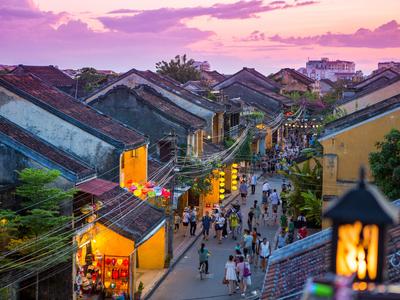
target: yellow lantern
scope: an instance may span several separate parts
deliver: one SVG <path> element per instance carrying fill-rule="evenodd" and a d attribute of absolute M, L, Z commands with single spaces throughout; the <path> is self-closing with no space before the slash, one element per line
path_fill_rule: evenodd
<path fill-rule="evenodd" d="M 122 265 L 123 261 L 123 260 L 124 259 L 121 258 L 117 259 L 117 263 L 120 267 Z"/>
<path fill-rule="evenodd" d="M 137 189 L 133 192 L 134 196 L 136 196 L 137 197 L 141 195 L 141 190 Z"/>
<path fill-rule="evenodd" d="M 237 168 L 239 166 L 235 163 L 233 164 L 232 165 L 233 168 Z"/>
<path fill-rule="evenodd" d="M 218 185 L 221 187 L 225 187 L 225 183 L 223 182 L 222 182 Z"/>
<path fill-rule="evenodd" d="M 225 189 L 221 189 L 218 191 L 222 194 L 225 193 Z"/>
<path fill-rule="evenodd" d="M 232 190 L 235 191 L 237 190 L 237 186 L 232 186 Z"/>
<path fill-rule="evenodd" d="M 233 169 L 232 172 L 232 174 L 237 174 L 239 172 L 235 169 Z"/>
<path fill-rule="evenodd" d="M 237 185 L 238 183 L 238 181 L 237 180 L 233 180 L 232 183 L 233 185 Z"/>
<path fill-rule="evenodd" d="M 111 271 L 107 271 L 106 276 L 109 278 L 111 278 L 111 274 L 112 275 Z"/>
<path fill-rule="evenodd" d="M 111 283 L 110 281 L 105 281 L 104 283 L 104 287 L 107 288 L 109 288 Z"/>
<path fill-rule="evenodd" d="M 220 182 L 225 182 L 225 178 L 220 178 L 220 180 L 219 178 Z"/>
<path fill-rule="evenodd" d="M 226 173 L 222 171 L 218 174 L 221 176 L 224 176 L 225 174 Z"/>
<path fill-rule="evenodd" d="M 231 175 L 232 179 L 237 179 L 239 177 L 236 175 L 232 175 L 232 177 Z"/>
<path fill-rule="evenodd" d="M 218 197 L 222 200 L 225 198 L 224 194 L 222 194 Z"/>

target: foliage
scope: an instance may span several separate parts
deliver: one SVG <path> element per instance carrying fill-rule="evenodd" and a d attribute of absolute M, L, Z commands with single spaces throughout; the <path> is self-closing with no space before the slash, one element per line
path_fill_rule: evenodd
<path fill-rule="evenodd" d="M 309 190 L 309 191 L 305 192 L 301 192 L 301 195 L 304 201 L 303 206 L 302 204 L 300 208 L 302 212 L 304 212 L 305 216 L 307 220 L 319 226 L 321 225 L 322 206 L 322 202 L 321 198 L 318 198 L 315 193 Z"/>
<path fill-rule="evenodd" d="M 176 58 L 170 60 L 169 62 L 163 61 L 156 63 L 157 74 L 158 73 L 162 75 L 166 75 L 182 83 L 185 83 L 192 80 L 200 80 L 200 73 L 193 65 L 195 60 L 191 59 L 187 59 L 186 53 L 182 56 L 178 55 L 174 57 Z"/>
<path fill-rule="evenodd" d="M 394 200 L 400 198 L 400 131 L 397 129 L 393 129 L 386 135 L 383 141 L 375 143 L 378 150 L 377 152 L 370 153 L 369 157 L 369 161 L 374 178 L 377 185 L 386 195 L 390 199 Z"/>
<path fill-rule="evenodd" d="M 58 177 L 60 173 L 54 170 L 29 169 L 25 169 L 18 173 L 21 184 L 16 190 L 16 194 L 22 198 L 22 206 L 25 210 L 16 212 L 12 212 L 5 210 L 0 211 L 1 218 L 7 220 L 1 223 L 8 227 L 2 228 L 2 236 L 8 239 L 4 247 L 14 253 L 11 257 L 11 262 L 14 268 L 21 268 L 34 270 L 43 265 L 43 261 L 47 259 L 50 255 L 54 264 L 68 260 L 71 257 L 67 250 L 70 244 L 72 235 L 62 230 L 55 232 L 51 231 L 57 228 L 63 228 L 68 229 L 68 223 L 71 218 L 60 214 L 60 205 L 63 201 L 70 200 L 75 193 L 74 189 L 63 191 L 57 188 L 51 186 Z M 13 259 L 23 258 L 23 263 L 17 264 L 12 263 Z M 64 255 L 59 254 L 61 248 L 63 251 Z"/>
<path fill-rule="evenodd" d="M 347 115 L 346 111 L 344 109 L 336 108 L 335 111 L 329 114 L 328 114 L 324 117 L 323 124 L 325 125 L 338 119 L 343 117 Z"/>
<path fill-rule="evenodd" d="M 252 134 L 249 133 L 246 137 L 245 140 L 240 147 L 237 152 L 235 156 L 235 161 L 238 161 L 251 162 L 252 158 L 251 141 L 252 143 Z"/>
<path fill-rule="evenodd" d="M 205 195 L 210 194 L 210 193 L 212 190 L 211 175 L 206 175 L 204 176 L 198 177 L 193 180 L 193 182 L 191 190 L 195 196 Z"/>
<path fill-rule="evenodd" d="M 294 188 L 293 192 L 289 195 L 288 200 L 288 204 L 293 211 L 296 216 L 302 209 L 305 204 L 305 199 L 301 192 L 312 192 L 319 199 L 322 195 L 322 166 L 320 162 L 315 158 L 311 158 L 304 162 L 303 162 L 301 168 L 296 162 L 286 171 L 281 171 L 280 173 L 286 176 L 292 183 Z M 314 166 L 311 166 L 311 161 L 314 161 Z"/>
<path fill-rule="evenodd" d="M 229 137 L 228 137 L 224 139 L 224 145 L 226 149 L 230 148 L 235 142 L 235 140 Z"/>
<path fill-rule="evenodd" d="M 96 69 L 89 67 L 85 67 L 80 70 L 80 74 L 77 77 L 79 85 L 82 87 L 85 93 L 89 93 L 102 85 L 106 83 L 110 80 L 110 77 L 113 77 L 117 75 L 108 75 L 99 73 Z"/>
<path fill-rule="evenodd" d="M 216 101 L 217 99 L 216 95 L 210 91 L 207 91 L 207 98 L 213 101 Z"/>

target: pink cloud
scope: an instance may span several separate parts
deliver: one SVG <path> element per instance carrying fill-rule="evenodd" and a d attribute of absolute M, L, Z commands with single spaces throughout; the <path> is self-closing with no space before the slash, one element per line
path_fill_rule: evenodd
<path fill-rule="evenodd" d="M 329 32 L 321 35 L 304 37 L 287 37 L 287 38 L 276 35 L 270 38 L 271 41 L 279 42 L 287 44 L 298 45 L 312 45 L 312 44 L 324 46 L 337 47 L 355 47 L 378 48 L 393 48 L 400 47 L 400 24 L 393 20 L 373 30 L 361 28 L 355 32 L 350 34 L 332 33 Z"/>
<path fill-rule="evenodd" d="M 118 14 L 133 13 L 140 12 L 139 10 L 131 9 L 116 9 L 118 10 L 114 10 L 107 13 L 108 14 Z"/>
<path fill-rule="evenodd" d="M 249 34 L 249 35 L 244 37 L 238 40 L 245 42 L 251 42 L 264 41 L 266 38 L 265 33 L 261 32 L 257 30 L 254 31 Z"/>
<path fill-rule="evenodd" d="M 162 32 L 164 29 L 182 24 L 183 20 L 196 17 L 207 16 L 219 19 L 241 19 L 256 18 L 257 14 L 271 11 L 281 9 L 293 8 L 318 3 L 315 1 L 308 1 L 287 3 L 286 1 L 276 1 L 269 4 L 265 5 L 263 0 L 253 0 L 249 1 L 240 1 L 228 4 L 215 4 L 209 7 L 172 8 L 163 8 L 148 10 L 143 10 L 132 16 L 108 17 L 100 17 L 99 20 L 109 29 L 127 32 L 137 32 L 141 31 L 148 32 Z M 108 13 L 130 13 L 134 11 L 122 9 L 110 12 Z"/>

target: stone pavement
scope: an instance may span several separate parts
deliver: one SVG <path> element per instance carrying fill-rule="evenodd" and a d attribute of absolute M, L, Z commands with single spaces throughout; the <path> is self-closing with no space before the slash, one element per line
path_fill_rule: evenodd
<path fill-rule="evenodd" d="M 209 259 L 210 268 L 208 278 L 201 281 L 199 277 L 198 268 L 198 256 L 197 252 L 203 239 L 198 239 L 175 266 L 165 279 L 149 298 L 152 300 L 180 300 L 215 299 L 240 299 L 240 293 L 229 297 L 227 287 L 221 283 L 224 275 L 224 267 L 229 255 L 234 253 L 234 248 L 237 242 L 229 238 L 223 240 L 222 244 L 218 244 L 216 240 L 212 238 L 205 244 L 212 254 Z M 249 194 L 246 205 L 242 207 L 244 218 L 244 224 L 247 224 L 247 214 L 255 199 L 261 202 L 261 186 L 264 179 L 260 178 L 257 186 L 255 195 Z M 275 236 L 278 229 L 278 225 L 271 225 L 265 226 L 261 225 L 257 227 L 261 233 L 262 237 L 267 237 L 270 242 L 274 245 Z M 262 285 L 264 278 L 264 273 L 259 269 L 255 269 L 252 264 L 252 279 L 253 283 L 250 290 L 261 290 Z M 280 193 L 281 179 L 278 177 L 273 177 L 268 179 L 272 188 L 276 188 Z"/>

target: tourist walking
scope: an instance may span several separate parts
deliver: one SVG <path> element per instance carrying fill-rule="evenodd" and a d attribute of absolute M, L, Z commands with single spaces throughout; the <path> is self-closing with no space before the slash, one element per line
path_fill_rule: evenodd
<path fill-rule="evenodd" d="M 250 257 L 252 254 L 252 245 L 253 239 L 252 235 L 251 235 L 249 230 L 245 230 L 244 232 L 243 239 L 243 248 L 244 252 L 246 250 Z"/>
<path fill-rule="evenodd" d="M 184 236 L 185 238 L 189 230 L 190 215 L 189 210 L 188 208 L 185 208 L 182 219 L 182 223 L 184 228 Z"/>
<path fill-rule="evenodd" d="M 277 189 L 274 189 L 270 196 L 271 204 L 272 205 L 273 217 L 274 224 L 278 223 L 277 222 L 277 218 L 278 208 L 280 201 L 279 195 L 278 194 L 276 190 Z"/>
<path fill-rule="evenodd" d="M 259 246 L 259 251 L 261 268 L 264 273 L 266 270 L 267 262 L 272 251 L 271 252 L 271 247 L 269 242 L 265 237 L 262 242 Z"/>
<path fill-rule="evenodd" d="M 219 244 L 223 243 L 222 242 L 222 232 L 225 221 L 224 215 L 221 213 L 216 217 L 215 224 L 216 236 Z"/>
<path fill-rule="evenodd" d="M 177 212 L 175 212 L 174 217 L 174 231 L 175 233 L 179 231 L 179 227 L 181 222 L 181 218 Z"/>
<path fill-rule="evenodd" d="M 201 221 L 202 223 L 202 230 L 203 238 L 204 240 L 208 240 L 209 236 L 209 232 L 212 221 L 212 219 L 209 215 L 209 213 L 210 212 L 206 211 L 204 216 L 203 216 Z"/>
<path fill-rule="evenodd" d="M 248 218 L 247 222 L 249 231 L 251 231 L 253 226 L 252 227 L 254 215 L 254 209 L 255 208 L 251 207 L 248 213 Z"/>
<path fill-rule="evenodd" d="M 233 255 L 230 255 L 226 264 L 225 265 L 225 274 L 224 281 L 227 283 L 228 287 L 229 295 L 232 295 L 234 292 L 235 294 L 235 284 L 237 281 L 238 280 L 236 270 L 236 266 Z"/>
<path fill-rule="evenodd" d="M 197 215 L 196 210 L 193 206 L 191 209 L 190 216 L 190 234 L 191 236 L 195 236 L 195 234 L 197 226 Z"/>
<path fill-rule="evenodd" d="M 248 187 L 246 182 L 245 179 L 243 179 L 240 184 L 239 188 L 240 196 L 241 194 L 242 205 L 244 205 L 246 204 L 246 200 L 248 192 Z"/>
<path fill-rule="evenodd" d="M 255 200 L 253 205 L 253 209 L 255 224 L 257 227 L 260 223 L 261 211 L 260 205 L 259 207 L 258 202 L 259 201 Z"/>
<path fill-rule="evenodd" d="M 251 177 L 251 192 L 253 196 L 255 193 L 257 182 L 257 175 L 255 174 L 254 173 Z"/>
<path fill-rule="evenodd" d="M 271 192 L 271 188 L 268 182 L 269 181 L 265 181 L 263 184 L 262 188 L 262 192 L 267 194 L 267 196 L 270 196 Z"/>
<path fill-rule="evenodd" d="M 281 231 L 277 238 L 276 243 L 275 249 L 278 249 L 283 247 L 286 246 L 287 242 L 287 234 L 286 234 L 284 229 L 281 229 Z"/>
<path fill-rule="evenodd" d="M 248 286 L 251 285 L 251 273 L 250 266 L 249 262 L 242 257 L 239 257 L 239 262 L 237 265 L 237 271 L 239 275 L 239 279 L 241 291 L 242 295 L 240 296 L 245 297 L 247 289 Z"/>
<path fill-rule="evenodd" d="M 230 229 L 232 233 L 232 239 L 237 240 L 239 224 L 240 220 L 238 215 L 236 211 L 234 210 L 233 210 L 230 215 L 229 218 L 229 223 Z"/>

